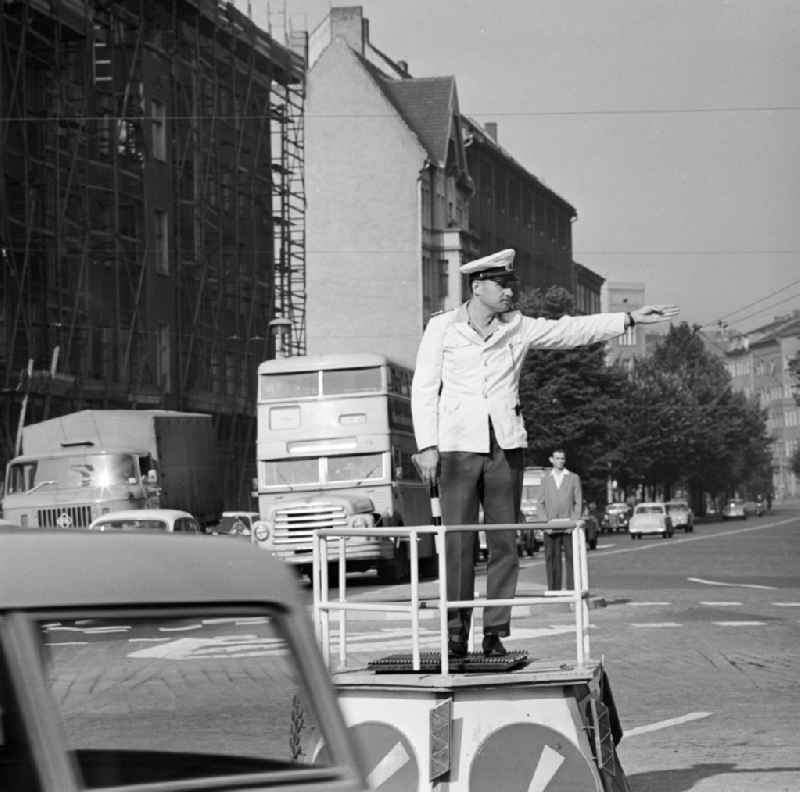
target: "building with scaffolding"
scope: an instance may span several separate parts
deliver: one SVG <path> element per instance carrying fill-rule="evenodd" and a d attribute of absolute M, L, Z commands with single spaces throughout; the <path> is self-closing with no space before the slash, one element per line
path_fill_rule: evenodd
<path fill-rule="evenodd" d="M 258 362 L 275 354 L 269 326 L 285 327 L 280 349 L 293 355 L 305 352 L 305 202 L 303 179 L 304 34 L 280 45 L 229 3 L 202 0 L 6 0 L 0 9 L 0 249 L 2 264 L 0 287 L 0 462 L 14 454 L 19 425 L 84 408 L 168 408 L 214 414 L 226 506 L 247 506 L 254 463 L 256 373 Z"/>

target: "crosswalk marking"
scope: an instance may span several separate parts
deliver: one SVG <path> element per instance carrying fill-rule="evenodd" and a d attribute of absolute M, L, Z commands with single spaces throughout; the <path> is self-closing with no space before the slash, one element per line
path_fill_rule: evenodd
<path fill-rule="evenodd" d="M 716 626 L 730 627 L 751 626 L 764 626 L 766 622 L 754 620 L 747 621 L 747 620 L 738 621 L 732 620 L 730 621 L 712 621 L 711 623 Z"/>
<path fill-rule="evenodd" d="M 742 602 L 732 601 L 700 601 L 699 604 L 704 606 L 721 607 L 731 607 L 742 606 Z"/>
<path fill-rule="evenodd" d="M 658 628 L 679 627 L 683 626 L 679 623 L 675 622 L 658 622 L 656 623 L 633 623 L 629 626 L 636 628 Z"/>

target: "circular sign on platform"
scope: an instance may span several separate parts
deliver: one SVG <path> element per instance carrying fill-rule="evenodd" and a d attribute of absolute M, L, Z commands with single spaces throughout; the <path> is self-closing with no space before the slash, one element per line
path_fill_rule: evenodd
<path fill-rule="evenodd" d="M 498 792 L 598 792 L 602 790 L 588 758 L 563 734 L 547 726 L 529 723 L 515 723 L 503 727 L 489 735 L 476 751 L 470 768 L 469 791 L 490 790 Z"/>
<path fill-rule="evenodd" d="M 375 721 L 367 721 L 348 727 L 358 748 L 367 777 L 369 788 L 375 792 L 415 792 L 419 787 L 419 769 L 414 749 L 408 739 L 396 728 L 387 724 Z M 316 762 L 324 765 L 329 760 L 327 747 L 323 746 L 315 758 Z"/>

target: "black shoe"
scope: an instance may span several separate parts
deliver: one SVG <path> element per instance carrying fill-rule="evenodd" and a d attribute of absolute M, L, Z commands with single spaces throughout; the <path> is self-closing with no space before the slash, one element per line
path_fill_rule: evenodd
<path fill-rule="evenodd" d="M 450 636 L 448 643 L 448 655 L 455 657 L 462 658 L 467 655 L 467 640 L 459 636 Z"/>
<path fill-rule="evenodd" d="M 489 633 L 484 635 L 482 647 L 484 656 L 490 657 L 495 656 L 505 656 L 507 652 L 500 639 L 499 635 L 493 633 Z"/>

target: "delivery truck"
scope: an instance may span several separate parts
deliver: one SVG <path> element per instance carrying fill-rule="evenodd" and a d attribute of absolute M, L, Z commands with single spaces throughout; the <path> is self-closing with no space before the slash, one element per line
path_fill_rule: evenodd
<path fill-rule="evenodd" d="M 4 518 L 24 528 L 87 528 L 93 519 L 112 511 L 135 508 L 176 508 L 190 511 L 204 526 L 218 522 L 222 509 L 222 495 L 213 423 L 210 415 L 162 410 L 83 410 L 22 427 L 21 454 L 8 462 L 2 506 Z"/>

